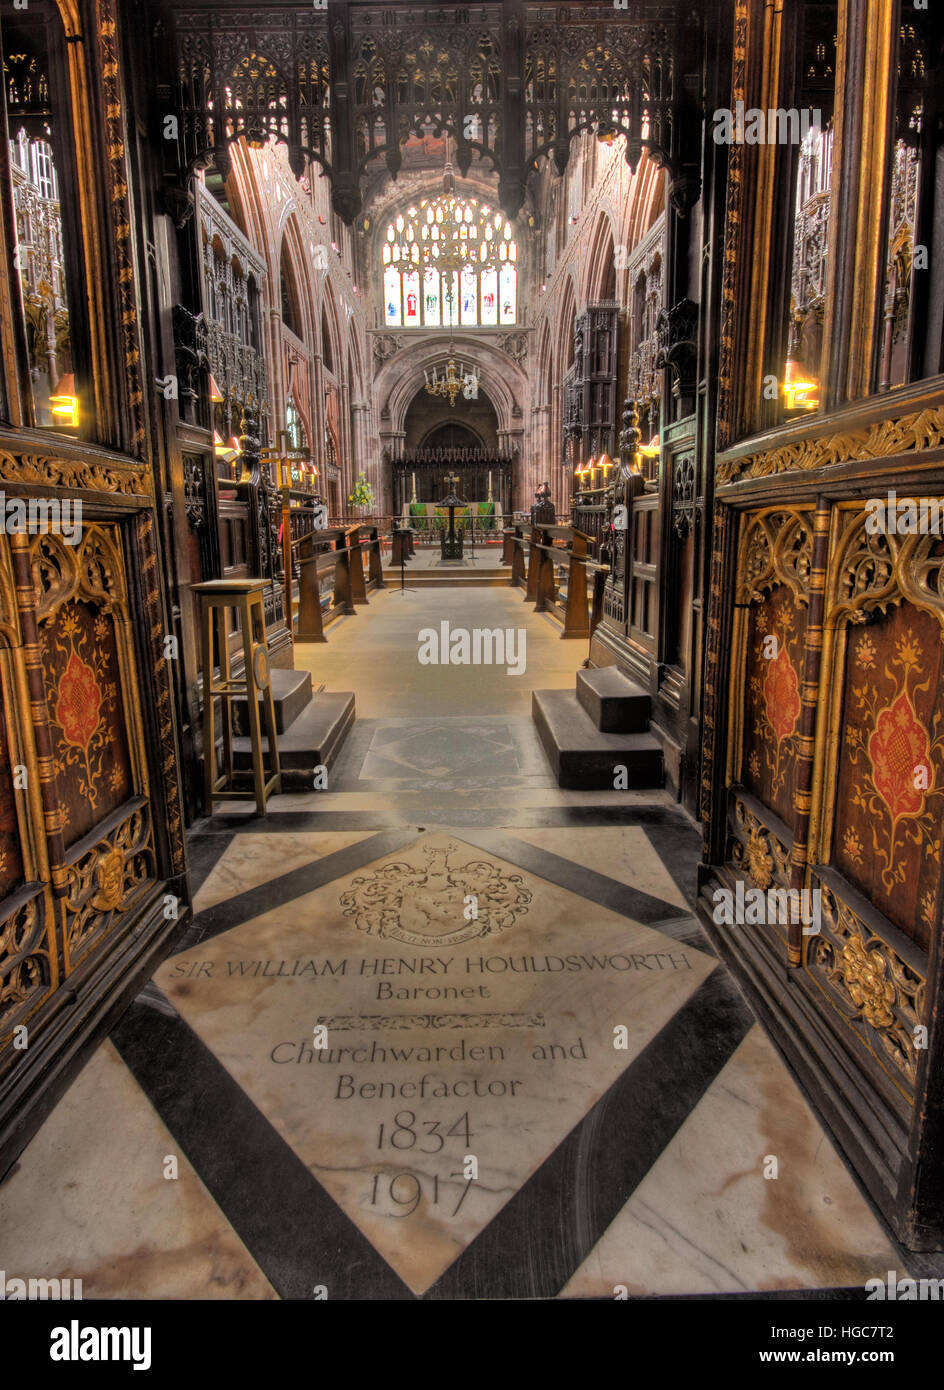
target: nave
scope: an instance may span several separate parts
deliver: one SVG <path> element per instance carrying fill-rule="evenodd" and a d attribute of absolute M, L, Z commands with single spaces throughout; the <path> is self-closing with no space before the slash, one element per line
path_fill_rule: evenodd
<path fill-rule="evenodd" d="M 829 1297 L 854 1328 L 832 1348 L 857 1358 L 871 1296 L 941 1302 L 944 1215 L 944 7 L 894 0 L 491 0 L 474 5 L 396 0 L 14 0 L 0 19 L 0 1296 L 55 1317 L 61 1282 L 74 1277 L 128 1318 L 245 1318 L 257 1298 L 284 1333 L 307 1301 L 516 1299 L 636 1301 L 631 1331 L 709 1298 L 702 1325 Z M 696 1312 L 672 1327 L 671 1345 L 701 1351 Z M 895 1369 L 920 1345 L 900 1336 Z"/>
<path fill-rule="evenodd" d="M 666 791 L 560 791 L 551 776 L 529 713 L 533 685 L 573 686 L 573 649 L 548 616 L 532 614 L 510 588 L 441 588 L 373 594 L 368 615 L 339 622 L 328 646 L 298 648 L 330 688 L 356 677 L 359 715 L 326 790 L 271 799 L 265 819 L 232 802 L 196 824 L 189 841 L 196 913 L 186 932 L 43 1125 L 0 1190 L 0 1268 L 83 1279 L 84 1298 L 309 1299 L 320 1284 L 330 1299 L 612 1298 L 616 1296 L 779 1294 L 860 1297 L 866 1279 L 891 1268 L 915 1278 L 941 1271 L 941 1258 L 902 1251 L 873 1210 L 693 915 L 699 836 Z M 529 667 L 519 679 L 493 668 L 417 667 L 415 632 L 450 623 L 525 627 Z M 463 913 L 469 891 L 484 899 L 488 933 Z M 167 1155 L 178 1158 L 179 1179 L 165 1181 Z M 478 1160 L 476 1179 L 461 1176 L 467 1154 Z M 327 1026 L 327 1047 L 313 1048 L 316 1025 Z"/>

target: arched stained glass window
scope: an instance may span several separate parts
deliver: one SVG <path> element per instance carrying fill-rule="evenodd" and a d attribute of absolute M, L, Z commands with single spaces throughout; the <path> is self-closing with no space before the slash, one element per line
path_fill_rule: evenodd
<path fill-rule="evenodd" d="M 512 326 L 517 322 L 517 248 L 512 226 L 503 214 L 473 199 L 448 194 L 413 205 L 389 223 L 382 251 L 385 325 L 392 327 Z"/>

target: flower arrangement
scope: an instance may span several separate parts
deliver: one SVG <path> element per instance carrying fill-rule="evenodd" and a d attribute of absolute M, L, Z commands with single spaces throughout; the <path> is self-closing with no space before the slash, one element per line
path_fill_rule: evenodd
<path fill-rule="evenodd" d="M 356 480 L 353 490 L 348 499 L 349 503 L 352 507 L 359 507 L 372 508 L 374 504 L 374 498 L 372 490 L 363 472 L 361 472 Z"/>

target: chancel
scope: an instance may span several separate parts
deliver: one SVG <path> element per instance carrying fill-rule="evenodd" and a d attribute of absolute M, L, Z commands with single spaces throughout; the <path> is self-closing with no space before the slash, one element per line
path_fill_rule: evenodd
<path fill-rule="evenodd" d="M 372 0 L 35 0 L 3 7 L 0 269 L 0 1297 L 129 1301 L 119 1317 L 62 1323 L 53 1359 L 143 1358 L 127 1339 L 158 1308 L 320 1298 L 340 1302 L 644 1299 L 697 1349 L 768 1300 L 827 1300 L 836 1326 L 872 1297 L 897 1303 L 944 1277 L 944 198 L 944 7 L 899 0 L 490 0 L 472 6 Z M 724 1338 L 726 1359 L 767 1345 L 752 1333 Z M 172 1364 L 155 1312 L 153 1366 Z M 209 1321 L 199 1344 L 239 1352 Z"/>

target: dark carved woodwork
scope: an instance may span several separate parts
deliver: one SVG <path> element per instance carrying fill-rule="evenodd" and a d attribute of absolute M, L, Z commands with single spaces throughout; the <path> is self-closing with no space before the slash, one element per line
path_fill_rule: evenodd
<path fill-rule="evenodd" d="M 688 299 L 683 299 L 671 308 L 661 312 L 657 326 L 659 349 L 656 367 L 671 369 L 672 393 L 676 406 L 676 418 L 689 414 L 693 408 L 697 373 L 697 340 L 698 306 Z"/>
<path fill-rule="evenodd" d="M 409 135 L 447 131 L 456 143 L 458 169 L 465 176 L 475 155 L 499 171 L 499 204 L 513 218 L 524 204 L 527 176 L 548 156 L 563 173 L 573 137 L 586 129 L 626 136 L 626 159 L 634 169 L 644 149 L 671 173 L 669 199 L 682 216 L 698 198 L 700 110 L 691 92 L 699 90 L 700 15 L 680 0 L 634 0 L 622 11 L 611 4 L 565 3 L 552 6 L 508 0 L 470 8 L 328 3 L 324 9 L 291 1 L 273 8 L 192 5 L 169 3 L 181 150 L 186 170 L 212 163 L 224 179 L 231 166 L 227 145 L 243 136 L 252 144 L 274 137 L 287 145 L 292 169 L 299 177 L 311 159 L 331 178 L 334 209 L 349 226 L 362 209 L 361 181 L 371 160 L 384 158 L 392 178 L 400 171 L 402 143 Z"/>
<path fill-rule="evenodd" d="M 617 377 L 619 341 L 619 307 L 614 301 L 589 305 L 576 321 L 574 329 L 574 362 L 564 381 L 564 424 L 566 460 L 571 467 L 606 454 L 612 457 L 616 450 L 618 417 Z"/>

